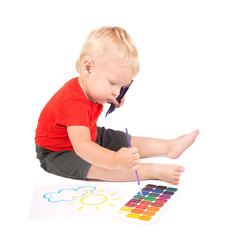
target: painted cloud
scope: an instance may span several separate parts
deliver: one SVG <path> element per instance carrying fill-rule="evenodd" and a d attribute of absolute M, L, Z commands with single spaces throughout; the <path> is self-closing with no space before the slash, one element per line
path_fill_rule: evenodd
<path fill-rule="evenodd" d="M 78 197 L 82 197 L 89 193 L 92 194 L 96 188 L 91 186 L 85 186 L 74 189 L 75 188 L 68 188 L 62 189 L 57 192 L 51 192 L 44 195 L 43 197 L 48 200 L 48 202 L 56 203 L 59 202 L 67 202 L 72 201 Z"/>

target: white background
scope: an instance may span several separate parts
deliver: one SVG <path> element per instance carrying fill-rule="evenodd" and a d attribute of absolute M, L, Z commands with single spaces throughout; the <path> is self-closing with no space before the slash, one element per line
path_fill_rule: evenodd
<path fill-rule="evenodd" d="M 203 1 L 158 1 L 154 0 L 142 1 L 81 0 L 15 1 L 5 1 L 0 2 L 0 12 L 1 36 L 0 40 L 1 122 L 1 207 L 0 212 L 2 221 L 0 234 L 6 239 L 11 239 L 23 237 L 35 239 L 80 239 L 84 237 L 91 239 L 123 239 L 124 237 L 142 239 L 156 236 L 169 239 L 183 238 L 204 239 L 218 238 L 239 239 L 239 167 L 239 150 L 240 118 L 239 114 L 240 44 L 240 9 L 238 1 Z M 168 138 L 173 138 L 200 128 L 200 134 L 194 145 L 189 149 L 176 161 L 160 158 L 153 161 L 183 164 L 186 169 L 180 185 L 182 191 L 181 196 L 155 226 L 146 228 L 136 225 L 96 216 L 31 221 L 27 220 L 33 191 L 36 186 L 44 186 L 78 184 L 75 180 L 61 178 L 44 172 L 35 157 L 34 144 L 34 133 L 40 111 L 49 99 L 66 81 L 76 76 L 75 63 L 84 41 L 91 30 L 102 25 L 120 26 L 126 29 L 134 39 L 138 48 L 141 65 L 140 71 L 127 95 L 125 105 L 105 119 L 104 115 L 107 105 L 98 124 L 122 130 L 127 126 L 130 134 Z M 136 183 L 123 183 L 124 187 L 129 191 L 136 192 Z"/>

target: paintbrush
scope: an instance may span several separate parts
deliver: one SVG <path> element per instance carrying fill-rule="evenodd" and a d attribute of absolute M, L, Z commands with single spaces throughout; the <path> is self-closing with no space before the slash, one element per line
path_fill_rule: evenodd
<path fill-rule="evenodd" d="M 140 184 L 140 182 L 137 170 L 135 170 L 136 178 L 137 178 L 137 182 L 139 187 L 139 191 L 141 196 L 141 199 L 143 199 L 142 190 Z M 130 139 L 127 128 L 125 129 L 126 131 L 127 138 L 128 140 L 129 146 L 131 149 L 131 144 Z"/>
<path fill-rule="evenodd" d="M 118 97 L 116 99 L 118 102 L 119 104 L 121 101 L 121 100 L 124 96 L 128 90 L 131 85 L 133 81 L 133 79 L 129 84 L 121 88 L 120 93 Z M 107 117 L 107 115 L 113 112 L 116 108 L 116 106 L 112 103 L 109 108 L 107 112 L 106 111 L 106 116 L 104 117 Z"/>

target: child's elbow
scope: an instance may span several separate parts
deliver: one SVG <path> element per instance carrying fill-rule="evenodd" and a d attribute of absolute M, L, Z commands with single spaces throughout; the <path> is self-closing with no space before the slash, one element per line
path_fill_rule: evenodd
<path fill-rule="evenodd" d="M 84 159 L 86 157 L 87 153 L 88 152 L 90 147 L 89 145 L 90 141 L 80 141 L 82 142 L 78 142 L 78 144 L 74 144 L 73 147 L 73 148 L 75 152 L 79 157 Z"/>

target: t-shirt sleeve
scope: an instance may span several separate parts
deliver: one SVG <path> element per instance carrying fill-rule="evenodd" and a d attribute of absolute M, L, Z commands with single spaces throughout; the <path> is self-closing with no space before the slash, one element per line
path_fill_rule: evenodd
<path fill-rule="evenodd" d="M 66 101 L 58 105 L 58 106 L 55 111 L 56 123 L 56 124 L 61 125 L 68 126 L 75 125 L 79 125 L 89 127 L 89 120 L 88 122 L 89 116 L 88 118 L 89 113 L 87 104 L 83 102 L 76 100 L 72 100 L 70 101 Z"/>

